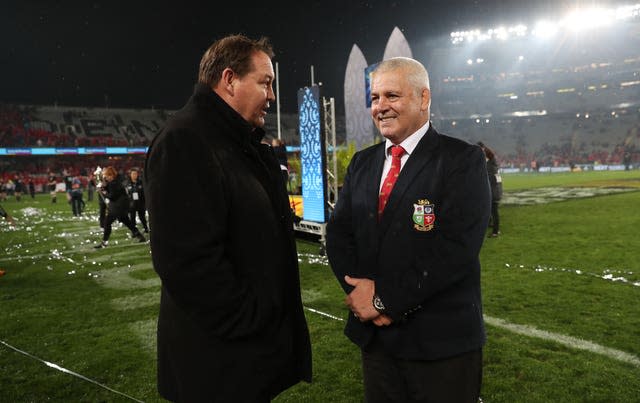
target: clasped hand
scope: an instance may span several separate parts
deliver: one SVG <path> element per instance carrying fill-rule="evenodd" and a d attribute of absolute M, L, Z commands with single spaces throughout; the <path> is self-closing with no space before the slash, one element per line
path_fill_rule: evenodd
<path fill-rule="evenodd" d="M 377 326 L 387 326 L 392 323 L 392 319 L 387 315 L 379 313 L 374 307 L 372 302 L 375 291 L 375 281 L 365 278 L 353 278 L 349 276 L 345 276 L 345 282 L 355 288 L 345 298 L 345 303 L 358 319 L 362 322 L 372 321 Z"/>

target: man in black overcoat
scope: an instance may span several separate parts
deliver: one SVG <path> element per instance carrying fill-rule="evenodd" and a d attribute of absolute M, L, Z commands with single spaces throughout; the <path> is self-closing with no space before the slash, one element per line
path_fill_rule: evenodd
<path fill-rule="evenodd" d="M 158 323 L 158 386 L 160 394 L 168 400 L 184 402 L 266 402 L 300 380 L 311 381 L 310 340 L 301 302 L 297 255 L 288 200 L 278 164 L 269 145 L 260 144 L 267 107 L 275 99 L 272 87 L 274 75 L 271 59 L 273 52 L 266 38 L 255 41 L 238 34 L 218 40 L 205 53 L 200 64 L 199 81 L 188 103 L 168 121 L 165 128 L 154 138 L 146 159 L 144 183 L 150 220 L 152 258 L 155 269 L 162 281 L 161 302 Z M 191 189 L 187 196 L 180 189 Z"/>
<path fill-rule="evenodd" d="M 332 269 L 347 295 L 345 301 L 351 311 L 344 333 L 362 350 L 365 402 L 477 402 L 481 384 L 482 350 L 485 340 L 481 301 L 479 253 L 488 221 L 490 197 L 484 154 L 479 147 L 438 133 L 430 124 L 429 113 L 431 98 L 427 71 L 421 63 L 409 58 L 394 58 L 380 63 L 371 78 L 372 118 L 386 141 L 356 153 L 350 163 L 338 201 L 327 228 L 327 250 Z"/>

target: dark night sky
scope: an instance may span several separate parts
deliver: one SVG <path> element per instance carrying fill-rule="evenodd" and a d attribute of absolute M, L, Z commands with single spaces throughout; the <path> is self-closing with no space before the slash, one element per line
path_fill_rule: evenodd
<path fill-rule="evenodd" d="M 75 3 L 58 1 L 23 1 L 3 2 L 0 19 L 0 101 L 13 103 L 54 104 L 77 106 L 104 106 L 107 100 L 111 107 L 152 107 L 174 109 L 180 107 L 191 93 L 201 55 L 213 40 L 230 33 L 243 33 L 251 37 L 268 36 L 273 42 L 279 64 L 282 111 L 293 112 L 296 108 L 296 89 L 310 83 L 310 65 L 314 64 L 316 81 L 323 82 L 325 95 L 334 96 L 341 105 L 345 67 L 352 45 L 357 42 L 369 63 L 380 60 L 392 28 L 397 25 L 407 38 L 416 58 L 421 59 L 421 41 L 456 30 L 532 21 L 539 15 L 553 17 L 575 4 L 592 5 L 594 1 L 545 0 L 541 1 L 454 1 L 407 0 L 401 1 L 300 0 L 296 1 L 237 1 L 223 7 L 220 1 L 196 2 L 150 2 L 88 1 Z"/>

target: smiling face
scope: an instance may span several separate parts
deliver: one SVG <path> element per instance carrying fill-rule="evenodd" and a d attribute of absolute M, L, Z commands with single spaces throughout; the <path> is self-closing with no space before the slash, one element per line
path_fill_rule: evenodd
<path fill-rule="evenodd" d="M 371 83 L 371 112 L 374 123 L 382 135 L 395 144 L 399 144 L 426 123 L 429 117 L 430 91 L 426 88 L 415 88 L 407 77 L 410 72 L 405 68 L 396 68 L 396 69 L 374 72 Z"/>
<path fill-rule="evenodd" d="M 258 51 L 251 55 L 252 70 L 242 77 L 235 75 L 231 78 L 230 82 L 232 95 L 229 104 L 248 122 L 254 127 L 263 127 L 265 123 L 265 118 L 269 104 L 275 100 L 275 96 L 273 90 L 272 85 L 274 77 L 274 71 L 270 57 L 264 52 Z"/>

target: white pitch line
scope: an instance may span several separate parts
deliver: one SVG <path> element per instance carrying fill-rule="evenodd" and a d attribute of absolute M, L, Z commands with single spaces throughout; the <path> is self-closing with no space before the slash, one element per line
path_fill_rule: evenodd
<path fill-rule="evenodd" d="M 131 396 L 100 383 L 87 377 L 62 367 L 57 364 L 44 360 L 25 351 L 19 349 L 9 344 L 4 341 L 0 340 L 0 343 L 8 348 L 42 363 L 48 367 L 70 375 L 94 384 L 109 391 L 117 394 L 139 403 L 144 403 L 143 401 L 135 398 Z"/>
<path fill-rule="evenodd" d="M 551 341 L 574 349 L 583 350 L 602 355 L 622 362 L 631 364 L 640 368 L 640 358 L 632 354 L 619 350 L 603 346 L 590 341 L 561 334 L 541 330 L 531 326 L 514 324 L 498 318 L 484 315 L 484 320 L 487 324 L 522 335 Z M 335 320 L 344 321 L 343 319 L 327 313 L 304 306 L 306 310 Z"/>
<path fill-rule="evenodd" d="M 531 326 L 514 324 L 501 319 L 484 315 L 484 321 L 490 325 L 510 331 L 525 336 L 538 338 L 555 342 L 571 348 L 587 351 L 605 356 L 622 362 L 629 363 L 640 368 L 640 358 L 629 353 L 600 345 L 590 341 L 561 334 L 541 330 Z"/>
<path fill-rule="evenodd" d="M 305 309 L 314 313 L 336 320 L 340 321 L 344 321 L 345 320 L 341 318 L 315 309 L 304 306 L 304 310 Z"/>

